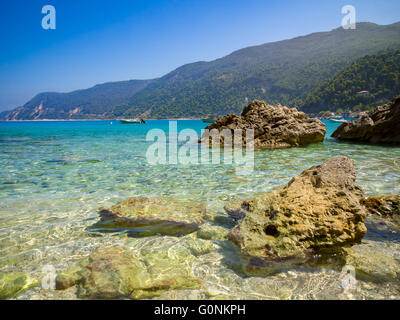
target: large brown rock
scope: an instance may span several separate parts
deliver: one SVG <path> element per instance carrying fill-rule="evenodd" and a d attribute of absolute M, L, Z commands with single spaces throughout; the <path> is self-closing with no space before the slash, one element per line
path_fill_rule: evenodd
<path fill-rule="evenodd" d="M 254 129 L 254 147 L 262 149 L 274 149 L 281 148 L 296 147 L 323 141 L 326 131 L 326 127 L 319 119 L 308 118 L 306 114 L 298 111 L 294 108 L 289 108 L 278 104 L 274 106 L 268 105 L 262 101 L 254 100 L 245 108 L 240 116 L 232 114 L 227 115 L 205 128 L 209 130 L 216 129 L 220 132 L 225 129 L 233 130 L 236 129 L 242 129 L 244 133 L 246 129 Z M 242 145 L 246 145 L 245 136 L 243 133 Z M 204 134 L 201 141 L 206 142 L 206 137 Z"/>
<path fill-rule="evenodd" d="M 394 98 L 392 102 L 378 107 L 374 110 L 368 113 L 363 114 L 358 120 L 348 123 L 343 123 L 333 132 L 332 136 L 340 140 L 344 140 L 374 143 L 387 143 L 400 145 L 400 95 L 399 97 Z"/>
<path fill-rule="evenodd" d="M 229 234 L 229 239 L 241 248 L 243 253 L 248 256 L 276 260 L 298 257 L 305 258 L 308 253 L 327 251 L 333 252 L 341 247 L 350 246 L 361 241 L 366 232 L 364 223 L 366 215 L 364 208 L 360 205 L 360 201 L 363 197 L 363 190 L 355 184 L 356 174 L 353 165 L 353 160 L 343 156 L 339 156 L 330 159 L 320 165 L 314 166 L 306 170 L 298 176 L 293 178 L 286 186 L 279 190 L 264 194 L 248 200 L 233 202 L 224 209 L 236 219 L 241 219 L 239 223 Z"/>

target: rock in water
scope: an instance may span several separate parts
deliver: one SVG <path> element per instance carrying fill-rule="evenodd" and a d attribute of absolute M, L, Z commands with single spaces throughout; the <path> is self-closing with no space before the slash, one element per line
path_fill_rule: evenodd
<path fill-rule="evenodd" d="M 78 273 L 83 278 L 78 281 L 79 285 L 78 296 L 83 298 L 112 299 L 125 298 L 130 297 L 131 293 L 144 290 L 149 289 L 150 277 L 143 262 L 139 260 L 136 256 L 127 249 L 122 247 L 109 247 L 111 248 L 98 249 L 89 256 L 88 264 Z"/>
<path fill-rule="evenodd" d="M 72 272 L 65 272 L 61 280 L 67 286 L 60 286 L 56 289 L 64 289 L 71 285 L 78 285 L 78 298 L 101 299 L 118 299 L 122 298 L 139 299 L 152 298 L 170 290 L 193 289 L 200 289 L 202 281 L 193 274 L 193 267 L 196 256 L 206 254 L 214 250 L 213 242 L 193 238 L 189 235 L 183 238 L 161 237 L 155 238 L 140 249 L 123 246 L 117 246 L 97 249 Z"/>
<path fill-rule="evenodd" d="M 394 227 L 394 232 L 398 233 L 400 226 L 400 194 L 396 195 L 380 196 L 372 196 L 364 199 L 360 202 L 365 206 L 366 212 L 373 216 L 370 216 L 371 220 L 374 215 L 376 220 L 377 219 L 381 220 L 379 224 L 385 224 L 390 225 Z"/>
<path fill-rule="evenodd" d="M 206 212 L 205 205 L 200 202 L 185 200 L 178 200 L 166 198 L 152 198 L 138 197 L 122 201 L 109 209 L 100 211 L 101 221 L 94 226 L 94 228 L 100 228 L 104 230 L 116 230 L 127 229 L 135 235 L 142 236 L 158 234 L 171 235 L 184 235 L 196 231 L 203 222 Z"/>
<path fill-rule="evenodd" d="M 311 167 L 295 177 L 282 189 L 258 196 L 254 198 L 240 202 L 236 201 L 225 209 L 236 217 L 244 217 L 228 236 L 230 240 L 240 247 L 243 253 L 247 256 L 275 260 L 298 257 L 305 258 L 308 252 L 334 251 L 345 246 L 350 246 L 361 241 L 366 232 L 365 222 L 366 214 L 364 208 L 360 205 L 360 201 L 363 197 L 363 190 L 355 184 L 356 174 L 353 165 L 353 160 L 343 156 L 339 156 L 330 159 L 320 165 Z"/>
<path fill-rule="evenodd" d="M 333 132 L 332 136 L 340 140 L 344 140 L 374 143 L 386 143 L 400 145 L 400 95 L 392 100 L 392 102 L 378 107 L 374 110 L 366 114 L 363 114 L 358 120 L 348 123 L 343 123 Z"/>
<path fill-rule="evenodd" d="M 365 244 L 346 249 L 348 254 L 346 258 L 346 264 L 354 267 L 357 275 L 357 279 L 375 282 L 392 282 L 400 279 L 400 260 L 391 254 L 381 248 L 376 246 L 373 241 L 365 241 Z"/>
<path fill-rule="evenodd" d="M 391 217 L 396 216 L 400 217 L 400 194 L 395 195 L 383 196 L 372 196 L 362 200 L 362 204 L 364 205 L 368 212 L 372 214 L 376 214 L 382 216 L 389 216 Z"/>
<path fill-rule="evenodd" d="M 231 130 L 238 129 L 243 129 L 242 145 L 246 144 L 244 133 L 246 129 L 254 129 L 254 147 L 260 149 L 275 149 L 302 146 L 323 141 L 326 131 L 326 125 L 317 119 L 308 118 L 306 114 L 298 111 L 294 108 L 289 108 L 278 104 L 274 106 L 268 105 L 262 101 L 254 100 L 245 108 L 240 116 L 232 114 L 227 115 L 205 128 L 210 130 L 216 129 L 220 132 L 225 129 Z M 206 142 L 207 137 L 204 134 L 200 142 Z"/>
<path fill-rule="evenodd" d="M 15 273 L 0 273 L 0 299 L 6 299 L 11 298 L 29 289 L 39 285 L 39 281 L 28 276 L 26 273 L 17 272 Z"/>

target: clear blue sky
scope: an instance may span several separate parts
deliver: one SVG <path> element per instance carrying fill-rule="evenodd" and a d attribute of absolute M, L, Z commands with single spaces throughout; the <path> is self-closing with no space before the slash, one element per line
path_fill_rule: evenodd
<path fill-rule="evenodd" d="M 7 110 L 21 105 L 38 93 L 44 91 L 57 91 L 64 92 L 89 87 L 103 82 L 133 79 L 144 79 L 158 77 L 184 64 L 201 60 L 209 61 L 223 56 L 243 47 L 286 39 L 319 31 L 327 31 L 339 27 L 342 19 L 341 7 L 348 4 L 354 5 L 357 11 L 357 21 L 367 21 L 379 24 L 388 24 L 400 21 L 400 0 L 394 0 L 276 0 L 97 0 L 2 0 L 0 11 L 0 33 L 1 37 L 0 64 L 0 110 Z M 56 30 L 44 30 L 41 26 L 42 15 L 41 10 L 46 3 L 56 7 Z"/>

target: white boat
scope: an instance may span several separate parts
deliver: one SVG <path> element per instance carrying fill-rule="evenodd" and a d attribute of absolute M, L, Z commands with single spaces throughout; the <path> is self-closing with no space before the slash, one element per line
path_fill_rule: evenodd
<path fill-rule="evenodd" d="M 330 121 L 343 123 L 345 122 L 349 122 L 348 121 L 342 118 L 338 119 L 333 118 L 329 120 L 332 120 Z"/>
<path fill-rule="evenodd" d="M 143 124 L 146 122 L 142 119 L 123 119 L 119 121 L 122 123 L 125 124 Z"/>

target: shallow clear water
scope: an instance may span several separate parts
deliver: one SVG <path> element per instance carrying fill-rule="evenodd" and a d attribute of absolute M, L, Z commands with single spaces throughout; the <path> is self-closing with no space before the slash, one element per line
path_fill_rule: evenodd
<path fill-rule="evenodd" d="M 94 236 L 85 229 L 98 220 L 97 209 L 112 205 L 121 200 L 135 196 L 169 196 L 197 199 L 208 202 L 210 211 L 221 214 L 220 209 L 227 200 L 251 196 L 255 193 L 268 191 L 284 184 L 305 169 L 336 155 L 345 155 L 353 159 L 358 173 L 358 182 L 368 195 L 400 193 L 400 148 L 339 143 L 328 137 L 339 124 L 326 120 L 328 130 L 325 142 L 302 148 L 256 151 L 254 172 L 247 175 L 236 175 L 235 165 L 224 164 L 212 165 L 150 165 L 146 160 L 146 150 L 153 142 L 146 142 L 146 134 L 150 129 L 159 128 L 168 132 L 168 121 L 154 120 L 142 125 L 125 125 L 115 121 L 78 121 L 52 122 L 0 122 L 0 270 L 11 271 L 23 270 L 39 277 L 43 265 L 52 264 L 59 270 L 89 253 L 98 246 L 120 241 L 122 236 L 113 234 Z M 195 129 L 198 134 L 207 124 L 197 120 L 178 120 L 178 131 L 187 128 Z"/>

